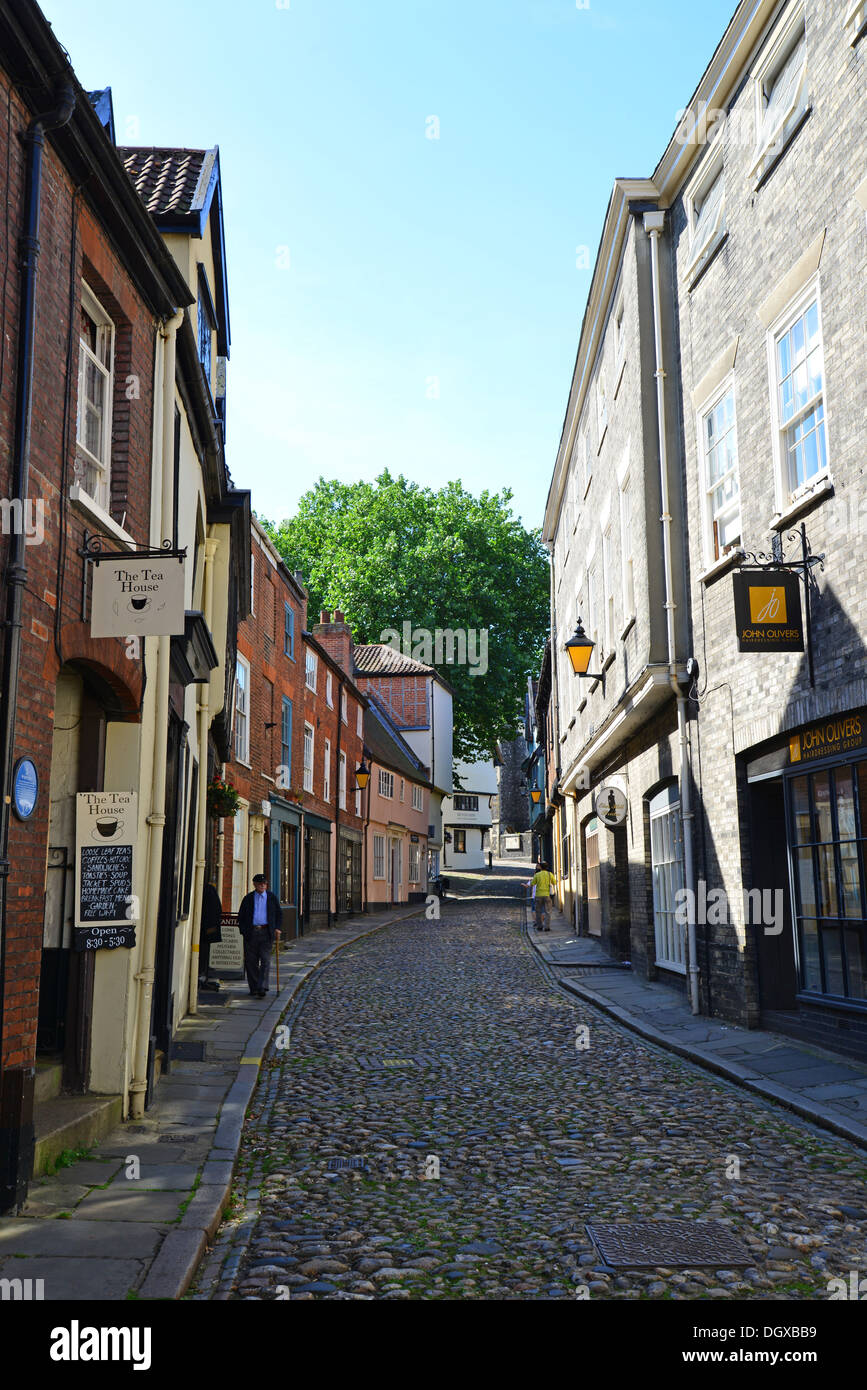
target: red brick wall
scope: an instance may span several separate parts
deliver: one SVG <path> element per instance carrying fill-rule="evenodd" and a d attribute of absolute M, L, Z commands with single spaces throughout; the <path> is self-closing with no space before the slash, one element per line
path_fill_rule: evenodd
<path fill-rule="evenodd" d="M 428 728 L 430 718 L 427 692 L 428 678 L 424 676 L 388 676 L 380 675 L 372 676 L 358 675 L 356 682 L 361 690 L 372 692 L 384 706 L 399 728 Z"/>
<path fill-rule="evenodd" d="M 37 809 L 29 822 L 11 821 L 6 997 L 3 1067 L 31 1066 L 35 1050 L 48 822 L 51 745 L 56 678 L 62 661 L 81 660 L 94 670 L 113 691 L 128 718 L 137 718 L 142 688 L 141 661 L 128 658 L 123 641 L 91 639 L 81 614 L 83 521 L 67 500 L 74 480 L 80 293 L 82 273 L 117 323 L 112 453 L 112 507 L 117 520 L 126 511 L 125 529 L 146 544 L 150 502 L 154 321 L 127 276 L 111 241 L 97 223 L 82 192 L 75 199 L 69 178 L 54 153 L 49 133 L 43 163 L 39 260 L 37 278 L 32 430 L 29 497 L 45 503 L 44 543 L 26 546 L 27 580 L 23 606 L 23 628 L 15 755 L 33 757 L 41 780 Z M 0 168 L 8 170 L 8 232 L 0 241 L 2 368 L 0 386 L 0 491 L 9 498 L 14 437 L 14 405 L 20 278 L 16 250 L 23 212 L 24 150 L 18 137 L 30 116 L 13 91 L 7 127 L 8 78 L 0 72 Z M 127 376 L 137 377 L 135 391 L 125 394 Z M 4 569 L 9 538 L 0 536 Z M 70 289 L 72 285 L 72 334 L 70 341 Z"/>

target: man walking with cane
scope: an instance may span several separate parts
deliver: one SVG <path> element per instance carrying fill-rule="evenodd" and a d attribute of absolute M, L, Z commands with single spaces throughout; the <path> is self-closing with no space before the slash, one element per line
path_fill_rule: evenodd
<path fill-rule="evenodd" d="M 267 889 L 267 880 L 263 874 L 256 874 L 253 879 L 254 890 L 243 898 L 238 911 L 238 927 L 244 939 L 244 962 L 250 994 L 262 998 L 268 993 L 271 950 L 275 940 L 279 943 L 281 934 L 282 910 L 277 896 Z"/>

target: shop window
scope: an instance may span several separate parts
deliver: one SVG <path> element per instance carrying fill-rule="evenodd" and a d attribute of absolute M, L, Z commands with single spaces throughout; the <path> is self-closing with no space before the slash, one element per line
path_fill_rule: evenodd
<path fill-rule="evenodd" d="M 867 760 L 803 774 L 788 780 L 789 838 L 801 987 L 804 991 L 860 1002 L 867 1002 L 867 903 L 865 899 L 865 857 L 867 853 Z"/>
<path fill-rule="evenodd" d="M 295 899 L 296 865 L 296 830 L 282 822 L 280 828 L 279 893 L 281 902 L 285 904 L 293 903 Z"/>
<path fill-rule="evenodd" d="M 650 803 L 651 865 L 653 900 L 656 964 L 685 974 L 685 931 L 677 919 L 678 909 L 682 900 L 678 895 L 684 887 L 681 820 L 678 787 L 673 784 L 656 795 Z"/>

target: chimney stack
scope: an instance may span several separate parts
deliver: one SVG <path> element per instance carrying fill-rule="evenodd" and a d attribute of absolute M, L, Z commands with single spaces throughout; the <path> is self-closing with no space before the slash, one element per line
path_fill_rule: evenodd
<path fill-rule="evenodd" d="M 352 651 L 353 642 L 351 629 L 345 620 L 345 616 L 342 610 L 336 609 L 332 616 L 329 610 L 322 609 L 321 620 L 312 630 L 314 636 L 348 676 L 353 678 Z"/>

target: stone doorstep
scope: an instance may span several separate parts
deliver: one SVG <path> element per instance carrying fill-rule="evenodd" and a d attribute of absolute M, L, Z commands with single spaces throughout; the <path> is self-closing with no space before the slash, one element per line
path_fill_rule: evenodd
<path fill-rule="evenodd" d="M 121 1095 L 111 1096 L 86 1095 L 82 1096 L 60 1096 L 34 1105 L 35 1150 L 33 1176 L 42 1176 L 50 1172 L 56 1159 L 66 1150 L 92 1147 L 121 1122 L 123 1099 Z"/>

